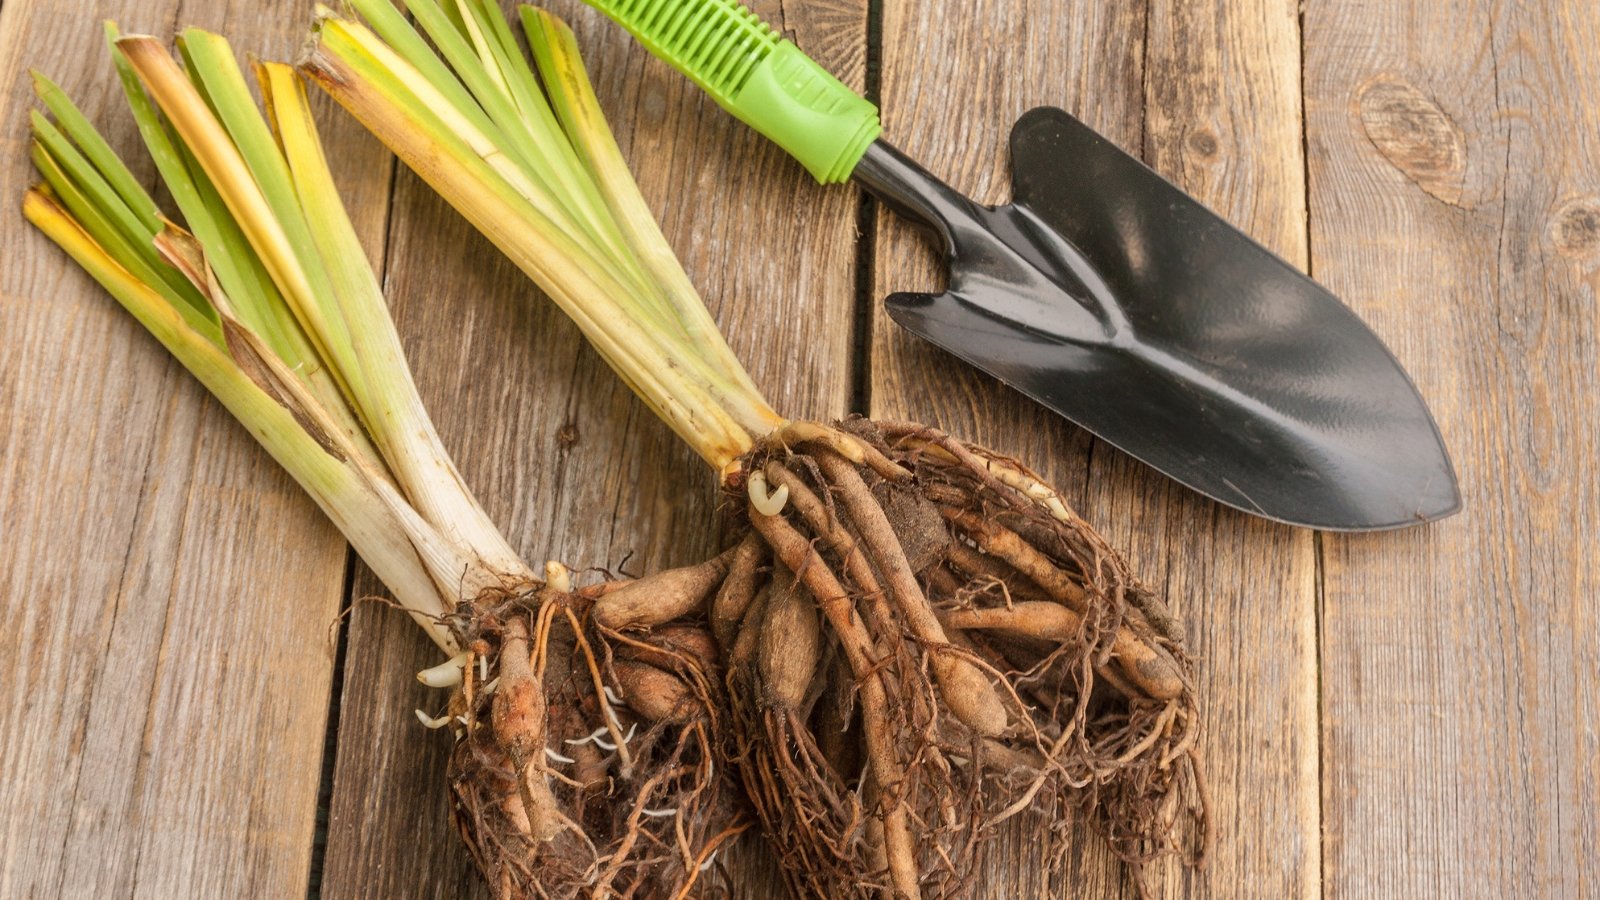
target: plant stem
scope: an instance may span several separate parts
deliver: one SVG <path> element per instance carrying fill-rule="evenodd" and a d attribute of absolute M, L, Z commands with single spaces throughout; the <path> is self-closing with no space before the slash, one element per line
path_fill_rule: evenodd
<path fill-rule="evenodd" d="M 567 134 L 585 162 L 629 244 L 673 310 L 690 344 L 699 347 L 711 364 L 727 374 L 735 392 L 721 398 L 752 433 L 762 435 L 783 426 L 785 420 L 771 409 L 721 334 L 704 301 L 688 277 L 646 203 L 600 107 L 570 27 L 543 9 L 522 5 L 519 10 L 532 53 L 555 110 Z"/>
<path fill-rule="evenodd" d="M 724 408 L 702 362 L 668 334 L 645 323 L 648 317 L 603 261 L 566 230 L 538 212 L 502 175 L 493 149 L 475 150 L 471 144 L 483 136 L 463 133 L 464 122 L 443 123 L 435 109 L 412 88 L 425 88 L 421 74 L 360 25 L 339 19 L 323 19 L 316 51 L 302 65 L 302 69 L 369 128 L 529 275 L 578 323 L 597 350 L 663 420 L 713 466 L 723 467 L 751 447 L 750 433 Z"/>

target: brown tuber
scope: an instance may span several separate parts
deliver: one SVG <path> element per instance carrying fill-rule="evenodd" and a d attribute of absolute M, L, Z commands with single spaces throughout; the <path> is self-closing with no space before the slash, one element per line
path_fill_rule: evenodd
<path fill-rule="evenodd" d="M 995 607 L 954 611 L 944 616 L 944 621 L 953 629 L 990 631 L 1016 638 L 1040 640 L 1058 643 L 1076 639 L 1081 632 L 1083 616 L 1073 610 L 1052 601 L 1021 601 L 1009 607 Z M 1128 628 L 1120 628 L 1112 645 L 1111 654 L 1123 672 L 1149 697 L 1160 700 L 1169 700 L 1181 695 L 1185 681 L 1175 662 L 1163 651 L 1136 638 Z"/>
<path fill-rule="evenodd" d="M 772 705 L 784 709 L 798 710 L 803 703 L 820 660 L 820 627 L 815 606 L 798 588 L 792 576 L 784 572 L 775 581 L 775 587 L 769 598 L 758 641 L 757 658 L 762 680 Z"/>
<path fill-rule="evenodd" d="M 618 631 L 630 628 L 655 626 L 702 611 L 707 601 L 726 577 L 733 556 L 738 552 L 736 548 L 698 565 L 669 570 L 629 582 L 606 592 L 595 601 L 591 614 L 595 622 L 602 627 Z"/>
<path fill-rule="evenodd" d="M 614 666 L 620 696 L 623 703 L 651 723 L 683 723 L 705 714 L 705 708 L 684 680 L 670 672 L 647 663 L 631 661 L 617 661 Z"/>

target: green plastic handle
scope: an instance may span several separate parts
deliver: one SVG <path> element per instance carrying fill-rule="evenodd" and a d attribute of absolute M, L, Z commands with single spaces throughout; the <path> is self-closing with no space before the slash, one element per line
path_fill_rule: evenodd
<path fill-rule="evenodd" d="M 738 0 L 585 0 L 626 28 L 648 49 L 686 75 L 735 116 L 778 144 L 802 163 L 821 184 L 845 182 L 869 146 L 882 132 L 877 108 L 817 64 L 791 42 L 781 38 Z"/>

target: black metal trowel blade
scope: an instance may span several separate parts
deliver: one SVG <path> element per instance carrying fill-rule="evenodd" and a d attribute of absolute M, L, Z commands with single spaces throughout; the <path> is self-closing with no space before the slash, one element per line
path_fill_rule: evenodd
<path fill-rule="evenodd" d="M 882 142 L 870 149 L 854 176 L 891 205 L 932 225 L 944 238 L 952 275 L 945 294 L 897 294 L 887 301 L 898 324 L 977 366 L 1179 482 L 1232 507 L 1291 524 L 1338 530 L 1392 529 L 1450 515 L 1461 506 L 1454 471 L 1433 419 L 1407 375 L 1375 334 L 1336 297 L 1065 112 L 1043 107 L 1021 117 L 1012 133 L 1014 202 L 994 209 L 964 199 Z"/>

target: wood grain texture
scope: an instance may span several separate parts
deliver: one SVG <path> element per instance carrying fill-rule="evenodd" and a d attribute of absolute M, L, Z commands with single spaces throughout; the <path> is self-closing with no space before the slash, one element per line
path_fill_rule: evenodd
<path fill-rule="evenodd" d="M 1012 121 L 1032 106 L 1051 103 L 1068 109 L 1291 260 L 1303 261 L 1306 247 L 1296 6 L 1287 0 L 1199 3 L 1159 0 L 1140 3 L 1045 2 L 919 3 L 885 0 L 881 89 L 888 137 L 958 188 L 985 202 L 1001 202 L 1010 196 L 1006 140 Z M 908 336 L 877 313 L 872 343 L 872 412 L 883 417 L 920 419 L 1026 460 L 1054 480 L 1188 619 L 1192 651 L 1198 655 L 1218 843 L 1209 870 L 1199 874 L 1163 867 L 1164 891 L 1201 896 L 1312 897 L 1319 886 L 1315 605 L 1316 572 L 1311 534 L 1261 522 L 1192 495 L 977 372 Z M 1045 885 L 1027 822 L 1009 831 L 991 859 L 984 896 L 1122 896 L 1132 892 L 1096 839 L 1087 832 L 1060 883 Z M 874 273 L 875 295 L 942 284 L 930 252 L 906 224 L 881 214 Z"/>
<path fill-rule="evenodd" d="M 421 182 L 405 171 L 397 179 L 386 285 L 423 396 L 469 483 L 526 558 L 642 573 L 703 558 L 715 548 L 714 477 L 612 375 L 566 318 Z M 855 285 L 855 200 L 849 192 L 822 190 L 776 149 L 734 121 L 674 72 L 648 55 L 619 29 L 573 0 L 548 5 L 573 23 L 602 103 L 666 234 L 757 382 L 778 407 L 793 415 L 832 417 L 843 414 L 848 394 Z M 421 689 L 412 675 L 437 653 L 406 618 L 377 605 L 358 605 L 351 622 L 323 897 L 454 897 L 483 895 L 450 826 L 443 777 L 448 737 L 422 731 L 411 709 L 437 707 L 444 697 Z M 865 3 L 768 4 L 760 10 L 858 85 L 865 71 Z M 764 850 L 753 840 L 728 858 L 736 897 L 766 897 L 782 893 Z M 376 592 L 369 576 L 363 576 L 357 594 Z"/>
<path fill-rule="evenodd" d="M 882 0 L 881 80 L 888 136 L 959 187 L 992 202 L 1008 195 L 1004 138 L 1017 114 L 1040 102 L 1068 108 L 1340 293 L 1385 337 L 1433 405 L 1462 476 L 1467 512 L 1423 531 L 1360 537 L 1311 535 L 1258 522 L 1195 498 L 874 316 L 866 358 L 852 358 L 857 248 L 855 194 L 825 189 L 575 0 L 554 0 L 575 25 L 620 140 L 674 244 L 760 383 L 792 415 L 842 413 L 854 373 L 864 372 L 873 414 L 928 420 L 1039 465 L 1188 616 L 1204 690 L 1219 845 L 1208 873 L 1163 872 L 1167 896 L 1590 897 L 1600 892 L 1600 568 L 1590 550 L 1600 529 L 1600 336 L 1600 9 L 1572 0 L 1306 0 L 1302 35 L 1294 1 Z M 330 623 L 344 594 L 345 544 L 280 470 L 128 316 L 12 212 L 0 217 L 0 612 L 0 890 L 0 897 L 280 897 L 307 893 L 333 651 Z M 470 483 L 527 558 L 644 571 L 699 558 L 714 546 L 712 477 L 637 404 L 519 274 L 349 120 L 316 97 L 340 184 L 371 254 L 388 260 L 387 283 L 421 388 Z M 410 710 L 442 702 L 412 677 L 435 656 L 410 620 L 376 603 L 357 603 L 349 623 L 329 832 L 317 892 L 337 897 L 482 897 L 447 822 L 442 777 L 446 738 L 421 732 Z M 27 64 L 58 78 L 135 161 L 138 144 L 100 44 L 99 19 L 163 35 L 186 23 L 224 29 L 240 51 L 292 56 L 306 27 L 311 0 L 85 0 L 0 1 L 0 199 L 13 204 L 26 183 Z M 1042 884 L 1026 824 L 1002 834 L 980 893 L 992 897 L 1132 895 L 1093 837 L 1086 835 L 1061 884 Z M 866 0 L 764 0 L 757 11 L 857 85 L 867 55 Z M 905 224 L 880 215 L 867 238 L 873 295 L 939 284 L 931 255 Z M 758 841 L 729 856 L 733 897 L 781 896 Z M 352 595 L 380 593 L 362 569 Z"/>
<path fill-rule="evenodd" d="M 152 184 L 101 37 L 100 20 L 117 17 L 126 30 L 169 34 L 179 21 L 225 31 L 243 48 L 285 53 L 297 45 L 311 2 L 194 4 L 145 1 L 72 4 L 7 3 L 0 15 L 0 88 L 4 141 L 0 159 L 0 256 L 0 515 L 6 540 L 0 587 L 0 768 L 0 897 L 292 896 L 303 892 L 311 854 L 320 757 L 333 656 L 328 634 L 343 588 L 346 554 L 337 533 L 241 427 L 104 293 L 13 212 L 29 181 L 25 111 L 33 104 L 26 66 L 37 65 L 65 87 Z M 325 134 L 340 174 L 388 165 L 353 127 L 336 122 Z M 381 190 L 360 223 L 371 236 L 383 219 Z"/>
<path fill-rule="evenodd" d="M 1594 897 L 1600 890 L 1600 736 L 1600 606 L 1594 542 L 1600 526 L 1596 293 L 1600 268 L 1600 6 L 1578 2 L 1433 4 L 1314 0 L 1306 11 L 1306 75 L 1313 263 L 1316 275 L 1350 302 L 1389 343 L 1428 397 L 1456 461 L 1466 502 L 1463 515 L 1428 528 L 1394 535 L 1324 539 L 1323 722 L 1327 894 L 1334 896 Z"/>

